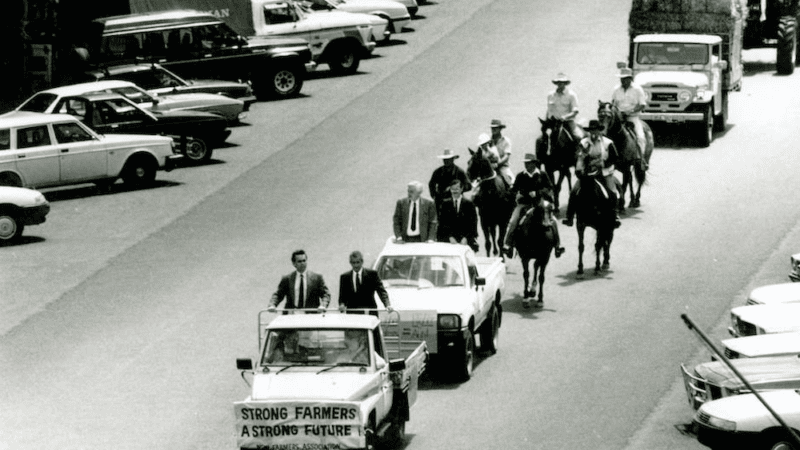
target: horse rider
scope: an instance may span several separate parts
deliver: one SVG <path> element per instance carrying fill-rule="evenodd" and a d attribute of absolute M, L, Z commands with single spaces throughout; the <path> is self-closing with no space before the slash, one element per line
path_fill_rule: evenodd
<path fill-rule="evenodd" d="M 498 154 L 498 158 L 496 172 L 504 178 L 508 186 L 513 186 L 514 181 L 514 177 L 509 165 L 509 161 L 511 154 L 511 143 L 510 139 L 502 134 L 502 130 L 507 127 L 500 119 L 493 119 L 490 124 L 491 130 L 491 145 L 495 147 Z"/>
<path fill-rule="evenodd" d="M 579 112 L 578 107 L 578 100 L 575 92 L 567 86 L 572 82 L 567 75 L 563 73 L 559 73 L 553 78 L 552 83 L 556 85 L 556 89 L 547 95 L 547 104 L 546 119 L 556 119 L 564 122 L 571 135 L 576 142 L 585 136 L 575 122 L 575 118 Z"/>
<path fill-rule="evenodd" d="M 522 216 L 523 210 L 534 207 L 540 202 L 544 200 L 552 202 L 553 192 L 553 185 L 546 173 L 540 170 L 538 160 L 535 154 L 525 153 L 524 158 L 525 169 L 517 174 L 512 190 L 515 194 L 516 202 L 504 239 L 503 251 L 509 258 L 513 257 L 512 241 L 514 232 Z M 561 245 L 560 238 L 556 221 L 551 220 L 550 223 L 555 240 L 555 255 L 558 259 L 565 250 Z"/>
<path fill-rule="evenodd" d="M 633 125 L 640 158 L 645 154 L 646 142 L 646 138 L 642 121 L 639 115 L 645 108 L 647 104 L 645 93 L 641 86 L 633 82 L 633 71 L 629 68 L 620 68 L 618 75 L 620 83 L 613 91 L 611 104 L 618 108 L 621 113 L 624 120 Z"/>
<path fill-rule="evenodd" d="M 588 174 L 595 173 L 602 174 L 607 192 L 615 214 L 615 228 L 621 224 L 617 210 L 617 201 L 619 197 L 616 180 L 614 176 L 615 167 L 609 155 L 616 155 L 616 150 L 612 141 L 603 135 L 605 128 L 598 120 L 591 120 L 584 130 L 590 135 L 580 142 L 577 158 L 576 173 L 583 173 Z M 568 226 L 573 226 L 575 211 L 575 198 L 580 188 L 581 181 L 579 176 L 569 195 L 566 219 L 562 223 Z"/>
<path fill-rule="evenodd" d="M 429 182 L 429 190 L 436 205 L 438 211 L 443 201 L 451 197 L 450 188 L 451 182 L 455 179 L 461 181 L 463 191 L 466 192 L 472 188 L 466 172 L 455 164 L 455 159 L 460 157 L 449 149 L 445 149 L 442 154 L 437 156 L 444 163 L 434 171 Z"/>

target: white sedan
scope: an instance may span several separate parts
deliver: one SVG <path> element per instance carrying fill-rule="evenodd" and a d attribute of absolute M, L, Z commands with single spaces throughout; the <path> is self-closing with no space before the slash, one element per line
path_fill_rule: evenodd
<path fill-rule="evenodd" d="M 50 210 L 50 204 L 40 192 L 30 189 L 16 187 L 0 186 L 0 245 L 17 241 L 21 236 L 26 225 L 35 225 L 44 223 Z"/>
<path fill-rule="evenodd" d="M 94 82 L 84 83 L 59 87 L 38 92 L 20 105 L 14 111 L 22 111 L 46 113 L 52 113 L 59 100 L 64 97 L 100 92 L 121 94 L 134 102 L 144 109 L 156 112 L 181 111 L 208 112 L 224 117 L 229 124 L 236 123 L 247 116 L 243 101 L 215 94 L 195 93 L 156 95 L 149 93 L 132 82 L 120 80 L 103 80 Z"/>
<path fill-rule="evenodd" d="M 372 14 L 388 20 L 389 24 L 389 31 L 392 33 L 399 33 L 410 24 L 411 19 L 411 15 L 407 7 L 395 0 L 309 0 L 308 3 L 313 11 L 329 11 L 336 10 L 354 13 Z M 381 40 L 377 36 L 375 40 Z"/>

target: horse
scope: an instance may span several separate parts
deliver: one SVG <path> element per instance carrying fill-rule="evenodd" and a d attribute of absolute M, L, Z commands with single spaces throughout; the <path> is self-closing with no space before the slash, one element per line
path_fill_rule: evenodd
<path fill-rule="evenodd" d="M 542 136 L 537 138 L 535 146 L 537 156 L 549 178 L 554 181 L 554 207 L 556 214 L 559 210 L 559 196 L 562 183 L 566 177 L 570 192 L 572 188 L 572 173 L 569 168 L 576 166 L 576 153 L 579 141 L 574 138 L 568 127 L 568 122 L 555 118 L 549 118 L 545 120 L 540 119 Z M 559 176 L 556 181 L 555 171 L 559 171 Z"/>
<path fill-rule="evenodd" d="M 537 296 L 536 282 L 538 276 L 538 295 L 536 307 L 543 307 L 543 287 L 545 279 L 545 270 L 557 242 L 551 226 L 552 216 L 554 212 L 554 204 L 546 199 L 542 199 L 536 206 L 523 215 L 519 225 L 516 229 L 514 239 L 514 245 L 520 257 L 523 269 L 524 290 L 523 295 L 523 308 L 530 308 L 530 298 Z M 534 263 L 533 278 L 529 284 L 529 266 L 532 259 Z"/>
<path fill-rule="evenodd" d="M 595 252 L 596 256 L 595 275 L 600 275 L 603 271 L 608 269 L 610 264 L 610 247 L 614 236 L 615 224 L 615 207 L 606 190 L 605 183 L 597 173 L 588 173 L 579 175 L 580 187 L 573 200 L 576 214 L 576 225 L 578 236 L 578 248 L 579 258 L 577 275 L 581 279 L 584 273 L 583 257 L 585 228 L 590 227 L 596 230 Z M 600 258 L 601 251 L 603 255 L 603 262 L 601 267 Z"/>
<path fill-rule="evenodd" d="M 471 157 L 467 164 L 467 175 L 470 180 L 478 184 L 473 201 L 478 209 L 481 225 L 485 240 L 485 247 L 487 256 L 501 254 L 502 245 L 514 205 L 512 193 L 510 188 L 502 176 L 498 175 L 494 169 L 484 149 L 480 147 L 474 151 L 468 148 Z"/>
<path fill-rule="evenodd" d="M 626 189 L 630 189 L 630 200 L 629 207 L 635 208 L 640 206 L 640 199 L 642 186 L 645 182 L 650 159 L 654 146 L 654 140 L 652 130 L 646 122 L 642 122 L 646 138 L 645 155 L 641 155 L 632 126 L 628 126 L 618 108 L 611 103 L 599 101 L 598 113 L 598 120 L 606 127 L 605 136 L 612 140 L 619 153 L 619 157 L 616 167 L 623 175 L 622 187 L 620 193 L 618 206 L 621 211 L 625 209 L 625 199 Z M 633 178 L 636 178 L 637 187 L 634 192 Z"/>

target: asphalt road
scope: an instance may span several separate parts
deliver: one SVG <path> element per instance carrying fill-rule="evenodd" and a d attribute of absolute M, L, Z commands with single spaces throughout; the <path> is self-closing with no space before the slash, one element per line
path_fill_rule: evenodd
<path fill-rule="evenodd" d="M 410 179 L 428 180 L 444 147 L 461 154 L 460 165 L 492 118 L 502 118 L 514 143 L 513 169 L 521 170 L 521 155 L 532 148 L 552 76 L 560 70 L 570 74 L 583 107 L 580 118 L 593 118 L 596 99 L 609 100 L 617 63 L 625 57 L 627 1 L 554 2 L 450 0 L 424 5 L 412 28 L 363 64 L 359 75 L 337 78 L 315 73 L 299 99 L 255 105 L 246 126 L 238 127 L 210 165 L 160 173 L 158 187 L 132 192 L 119 185 L 103 196 L 90 186 L 45 191 L 54 206 L 46 224 L 28 229 L 24 243 L 0 251 L 0 449 L 58 448 L 63 449 L 234 448 L 232 402 L 248 395 L 234 361 L 256 353 L 256 317 L 283 274 L 290 271 L 289 255 L 296 247 L 308 250 L 310 269 L 323 273 L 335 293 L 337 275 L 347 269 L 348 251 L 360 248 L 371 262 L 391 232 L 391 212 Z M 567 253 L 548 267 L 544 310 L 523 310 L 519 296 L 523 288 L 518 260 L 509 262 L 500 352 L 479 362 L 472 380 L 462 385 L 426 381 L 408 426 L 408 448 L 611 449 L 703 448 L 674 427 L 692 419 L 678 380 L 678 363 L 708 357 L 678 318 L 684 312 L 720 337 L 729 306 L 743 303 L 747 292 L 758 285 L 784 281 L 800 219 L 793 196 L 798 158 L 794 144 L 800 77 L 775 77 L 771 51 L 746 53 L 747 73 L 742 92 L 731 95 L 729 126 L 708 149 L 687 146 L 684 127 L 660 129 L 641 208 L 627 213 L 612 245 L 611 272 L 576 281 L 577 241 L 573 228 L 560 227 Z"/>

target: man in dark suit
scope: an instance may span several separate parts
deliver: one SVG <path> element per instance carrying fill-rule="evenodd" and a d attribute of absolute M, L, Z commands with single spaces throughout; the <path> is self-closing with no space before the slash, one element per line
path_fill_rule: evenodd
<path fill-rule="evenodd" d="M 273 312 L 279 303 L 285 299 L 284 309 L 307 309 L 311 308 L 326 309 L 330 301 L 330 294 L 322 275 L 307 271 L 307 256 L 304 250 L 296 250 L 292 255 L 292 262 L 296 271 L 282 277 L 277 290 L 272 296 L 269 302 L 268 309 Z"/>
<path fill-rule="evenodd" d="M 408 184 L 407 192 L 408 196 L 397 201 L 393 219 L 394 236 L 397 242 L 434 242 L 437 236 L 437 228 L 438 224 L 436 208 L 433 201 L 422 198 L 423 184 L 417 181 L 413 181 Z"/>
<path fill-rule="evenodd" d="M 363 254 L 359 251 L 354 251 L 349 255 L 349 260 L 352 270 L 345 272 L 340 276 L 339 293 L 339 310 L 343 312 L 351 312 L 358 309 L 377 309 L 375 298 L 376 292 L 387 310 L 392 311 L 388 294 L 377 272 L 363 267 Z M 370 311 L 370 313 L 377 316 L 377 311 Z"/>
<path fill-rule="evenodd" d="M 450 187 L 450 197 L 444 200 L 441 207 L 441 213 L 439 219 L 440 227 L 439 225 L 438 240 L 441 242 L 445 242 L 468 245 L 476 252 L 480 249 L 477 241 L 478 233 L 477 229 L 478 223 L 477 212 L 474 203 L 463 197 L 463 189 L 460 180 L 452 180 Z"/>

